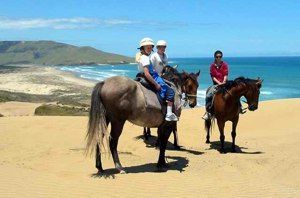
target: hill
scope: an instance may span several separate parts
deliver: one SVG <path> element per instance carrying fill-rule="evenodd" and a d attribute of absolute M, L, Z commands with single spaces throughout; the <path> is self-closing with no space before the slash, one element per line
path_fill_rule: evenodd
<path fill-rule="evenodd" d="M 134 60 L 133 58 L 111 53 L 101 51 L 91 47 L 79 47 L 72 45 L 50 41 L 0 41 L 0 65 L 19 64 L 25 64 L 48 65 L 80 65 L 103 64 L 119 64 L 133 62 Z"/>

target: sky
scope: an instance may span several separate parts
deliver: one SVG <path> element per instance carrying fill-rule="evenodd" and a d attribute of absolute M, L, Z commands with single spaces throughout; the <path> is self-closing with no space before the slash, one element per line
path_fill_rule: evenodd
<path fill-rule="evenodd" d="M 51 40 L 79 46 L 91 46 L 101 50 L 134 57 L 140 40 L 145 37 L 149 37 L 156 41 L 164 38 L 168 43 L 167 52 L 170 57 L 212 57 L 215 50 L 222 50 L 225 56 L 229 57 L 252 56 L 300 56 L 300 0 L 213 0 L 179 0 L 123 1 L 111 0 L 107 1 L 97 0 L 65 0 L 61 1 L 47 0 L 0 0 L 0 40 Z"/>

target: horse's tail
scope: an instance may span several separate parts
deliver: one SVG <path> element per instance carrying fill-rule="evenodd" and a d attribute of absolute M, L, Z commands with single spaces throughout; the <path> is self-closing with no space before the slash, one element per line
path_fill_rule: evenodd
<path fill-rule="evenodd" d="M 215 118 L 213 115 L 212 117 L 206 120 L 205 121 L 205 129 L 208 134 L 209 130 L 211 134 L 212 133 L 212 129 L 215 123 Z"/>
<path fill-rule="evenodd" d="M 104 106 L 101 100 L 101 96 L 100 96 L 102 88 L 104 84 L 104 81 L 97 83 L 93 90 L 91 98 L 91 105 L 90 109 L 89 116 L 88 128 L 86 136 L 87 141 L 86 148 L 86 154 L 90 153 L 91 155 L 97 146 L 99 146 L 100 151 L 102 146 L 104 148 L 103 144 L 103 137 L 108 138 L 107 129 L 106 118 L 105 113 L 106 115 L 106 111 Z"/>

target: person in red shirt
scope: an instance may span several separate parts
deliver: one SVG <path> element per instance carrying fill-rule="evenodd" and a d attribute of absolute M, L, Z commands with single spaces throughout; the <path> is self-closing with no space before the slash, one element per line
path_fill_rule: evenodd
<path fill-rule="evenodd" d="M 214 55 L 215 61 L 211 64 L 210 69 L 210 74 L 214 85 L 220 85 L 226 83 L 228 78 L 228 64 L 222 60 L 223 54 L 220 50 L 216 51 Z"/>
<path fill-rule="evenodd" d="M 208 88 L 206 94 L 206 112 L 202 118 L 206 120 L 209 119 L 210 119 L 210 110 L 213 97 L 217 90 L 217 88 L 218 86 L 226 83 L 228 79 L 228 64 L 222 60 L 223 54 L 220 50 L 219 50 L 214 53 L 214 58 L 215 58 L 214 62 L 210 65 L 210 72 L 211 78 L 213 82 L 213 85 Z"/>

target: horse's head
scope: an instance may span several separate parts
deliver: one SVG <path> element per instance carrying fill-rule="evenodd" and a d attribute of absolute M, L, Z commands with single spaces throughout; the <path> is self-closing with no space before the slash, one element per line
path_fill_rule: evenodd
<path fill-rule="evenodd" d="M 192 108 L 196 106 L 197 104 L 197 90 L 199 85 L 198 80 L 198 78 L 200 74 L 200 70 L 196 73 L 188 73 L 184 71 L 181 74 L 182 82 L 182 90 L 185 94 L 188 101 L 190 107 Z"/>
<path fill-rule="evenodd" d="M 246 98 L 248 106 L 248 109 L 251 111 L 255 111 L 258 107 L 258 103 L 259 99 L 260 89 L 262 85 L 263 80 L 262 80 L 258 78 L 257 80 L 251 79 L 247 79 L 246 83 L 245 83 L 247 87 L 245 94 L 244 92 L 244 97 Z"/>
<path fill-rule="evenodd" d="M 196 73 L 188 73 L 184 71 L 180 73 L 176 70 L 177 66 L 172 67 L 170 66 L 165 66 L 162 72 L 162 77 L 167 80 L 172 82 L 181 89 L 184 94 L 185 92 L 186 98 L 188 102 L 190 107 L 192 108 L 196 106 L 197 104 L 197 90 L 199 85 L 198 82 L 198 78 L 200 74 L 200 70 Z"/>
<path fill-rule="evenodd" d="M 180 80 L 179 73 L 177 70 L 177 65 L 176 65 L 173 67 L 169 65 L 168 65 L 164 67 L 162 71 L 162 78 L 163 78 L 169 81 L 174 83 L 177 86 L 178 85 Z"/>

